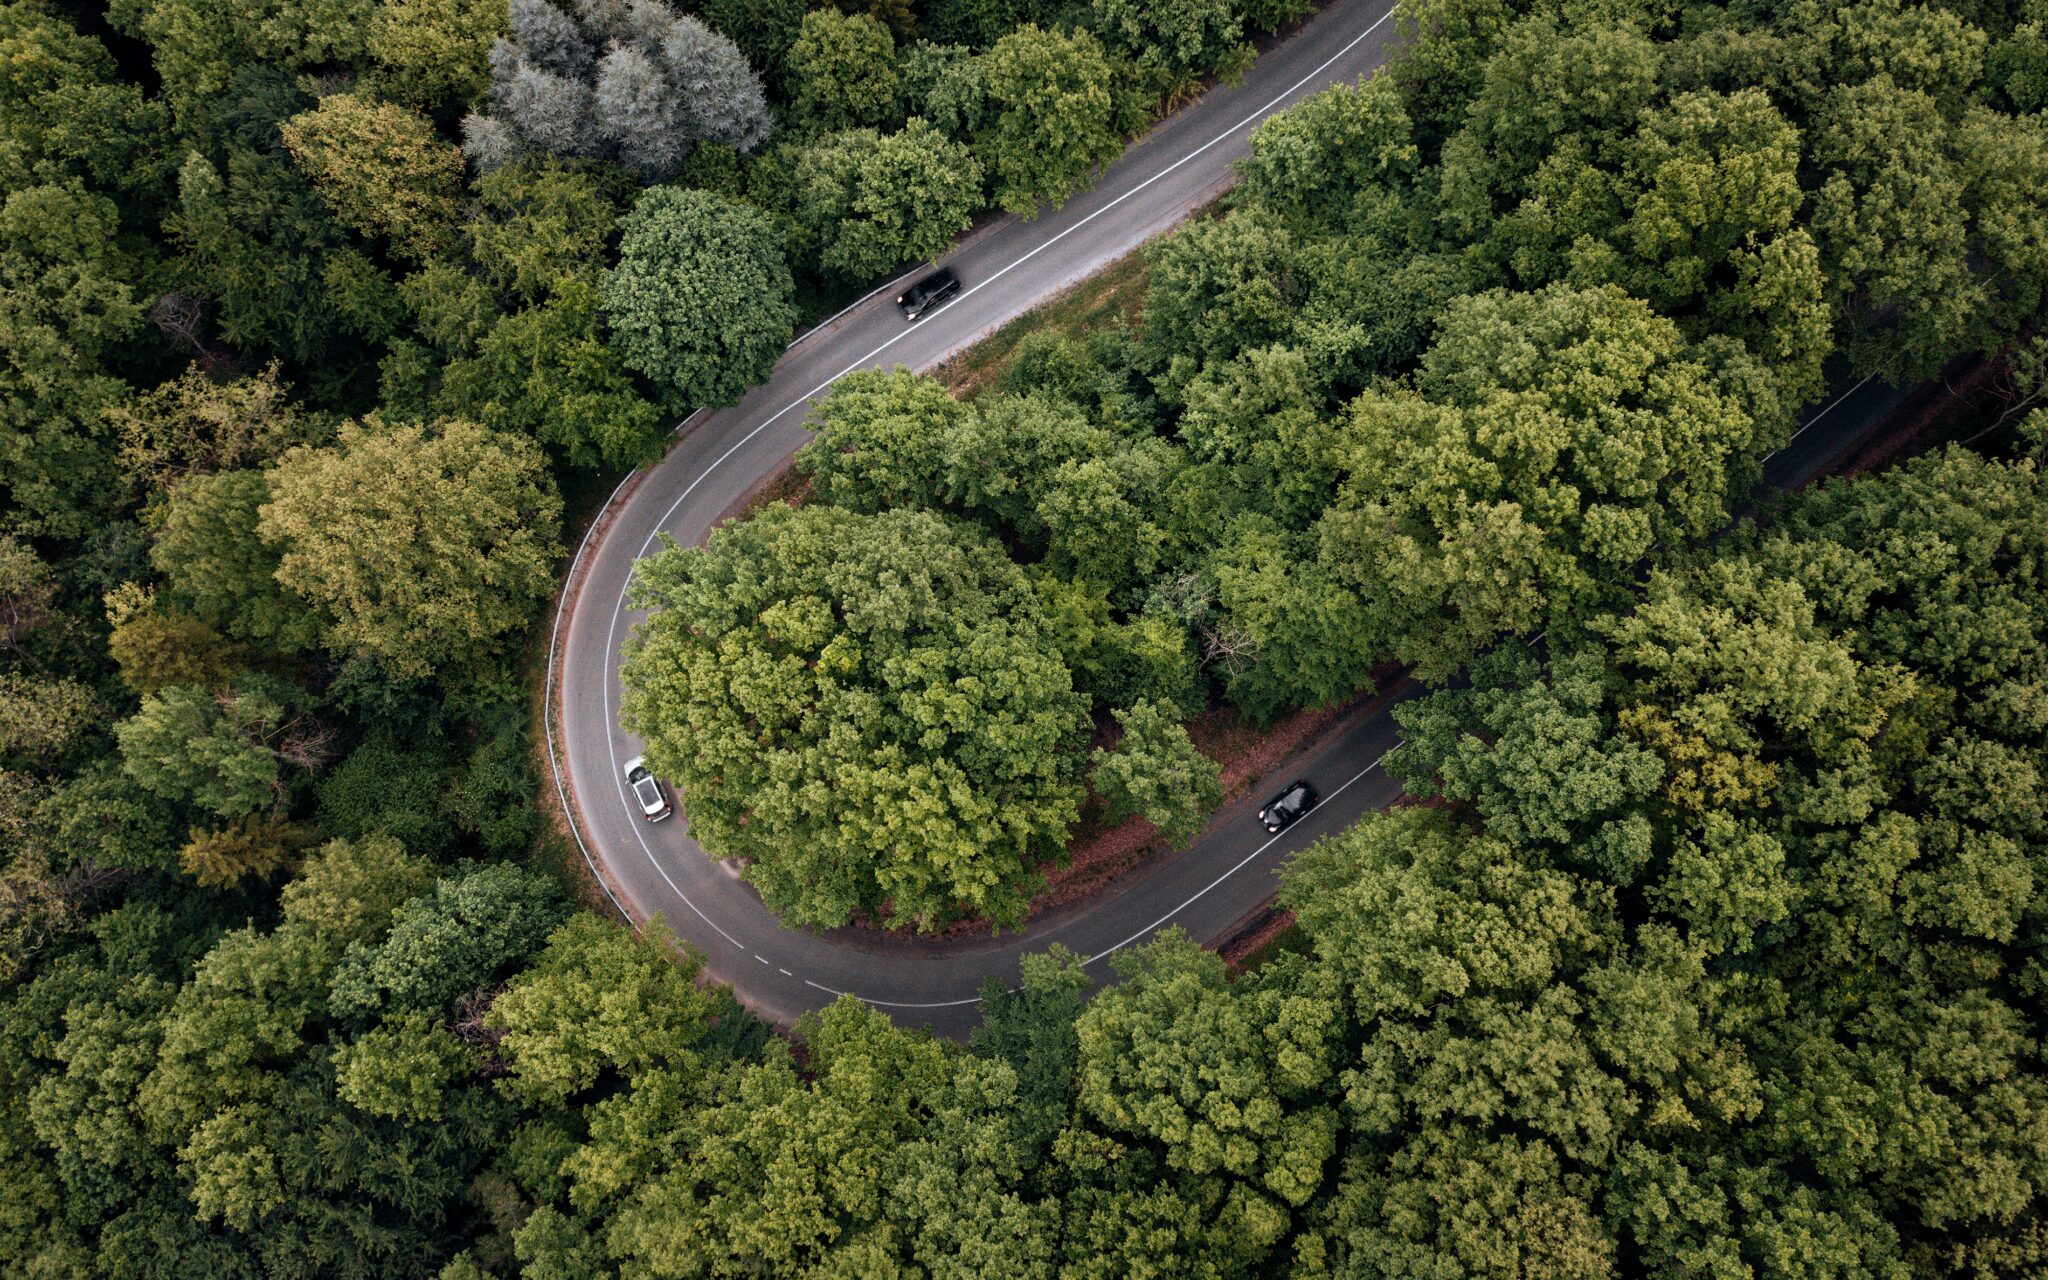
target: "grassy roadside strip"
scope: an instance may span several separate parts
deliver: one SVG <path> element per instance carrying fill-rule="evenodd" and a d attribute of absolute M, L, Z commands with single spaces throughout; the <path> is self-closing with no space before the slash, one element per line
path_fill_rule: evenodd
<path fill-rule="evenodd" d="M 1294 912 L 1270 905 L 1253 914 L 1248 923 L 1217 948 L 1232 975 L 1253 973 L 1284 954 L 1310 952 L 1312 944 L 1305 931 L 1296 924 Z"/>
<path fill-rule="evenodd" d="M 1142 246 L 1011 321 L 978 342 L 962 350 L 930 372 L 960 399 L 973 400 L 992 390 L 1015 359 L 1023 339 L 1042 330 L 1078 336 L 1096 327 L 1122 322 L 1139 325 L 1150 275 Z M 1206 216 L 1206 208 L 1191 215 L 1191 219 Z"/>

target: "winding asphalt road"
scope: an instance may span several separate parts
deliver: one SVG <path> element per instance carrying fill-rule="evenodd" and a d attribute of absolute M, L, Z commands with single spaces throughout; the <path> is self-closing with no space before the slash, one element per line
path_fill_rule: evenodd
<path fill-rule="evenodd" d="M 1020 955 L 1061 943 L 1083 956 L 1100 981 L 1111 955 L 1175 924 L 1199 940 L 1217 940 L 1273 894 L 1278 870 L 1290 853 L 1390 802 L 1399 789 L 1376 765 L 1396 741 L 1394 722 L 1382 709 L 1287 764 L 1274 784 L 1296 776 L 1313 779 L 1325 799 L 1308 817 L 1280 837 L 1268 838 L 1253 814 L 1269 786 L 1216 814 L 1206 835 L 1187 851 L 1156 860 L 1084 903 L 1033 918 L 1025 932 L 938 942 L 890 939 L 855 930 L 816 932 L 786 928 L 734 872 L 704 856 L 688 835 L 686 813 L 659 825 L 642 822 L 626 796 L 620 768 L 640 747 L 618 724 L 620 648 L 640 616 L 624 600 L 633 565 L 664 531 L 685 544 L 701 543 L 718 521 L 809 438 L 804 424 L 813 400 L 845 372 L 873 367 L 927 368 L 1177 223 L 1226 188 L 1256 122 L 1335 82 L 1355 80 L 1384 61 L 1392 39 L 1391 0 L 1333 0 L 1296 35 L 1262 55 L 1239 86 L 1213 90 L 1134 143 L 1088 192 L 1032 221 L 1005 219 L 971 236 L 944 259 L 961 274 L 966 291 L 912 326 L 892 306 L 895 281 L 793 344 L 770 380 L 733 408 L 695 417 L 662 463 L 626 479 L 579 549 L 555 626 L 548 696 L 551 763 L 580 844 L 622 911 L 639 922 L 658 916 L 705 954 L 707 971 L 762 1016 L 784 1023 L 850 992 L 904 1022 L 959 1036 L 978 1021 L 976 993 L 986 976 L 1013 983 Z M 1792 486 L 1828 468 L 1862 429 L 1897 405 L 1899 393 L 1865 382 L 1816 413 L 1819 420 L 1768 465 L 1772 483 Z"/>

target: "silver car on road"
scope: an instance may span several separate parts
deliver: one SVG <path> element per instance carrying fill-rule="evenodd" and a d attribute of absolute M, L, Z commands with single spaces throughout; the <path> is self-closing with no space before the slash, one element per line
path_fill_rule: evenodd
<path fill-rule="evenodd" d="M 648 769 L 644 756 L 637 756 L 625 764 L 624 771 L 627 787 L 642 815 L 648 822 L 657 822 L 671 816 L 673 809 L 662 785 Z"/>

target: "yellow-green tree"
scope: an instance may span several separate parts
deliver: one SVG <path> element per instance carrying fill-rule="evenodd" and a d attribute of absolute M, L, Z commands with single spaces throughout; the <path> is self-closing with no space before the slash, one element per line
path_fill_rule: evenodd
<path fill-rule="evenodd" d="M 284 548 L 275 577 L 328 617 L 327 644 L 342 652 L 371 658 L 401 678 L 422 678 L 440 669 L 486 659 L 536 616 L 552 587 L 562 508 L 540 449 L 528 440 L 458 421 L 422 426 L 388 425 L 375 419 L 344 425 L 334 446 L 295 449 L 271 474 L 272 499 L 260 510 L 262 537 Z"/>
<path fill-rule="evenodd" d="M 464 166 L 460 150 L 438 138 L 428 119 L 404 107 L 357 94 L 334 94 L 322 99 L 316 108 L 283 121 L 279 127 L 287 147 L 343 224 L 366 236 L 385 238 L 397 253 L 421 260 L 451 243 L 459 218 Z"/>

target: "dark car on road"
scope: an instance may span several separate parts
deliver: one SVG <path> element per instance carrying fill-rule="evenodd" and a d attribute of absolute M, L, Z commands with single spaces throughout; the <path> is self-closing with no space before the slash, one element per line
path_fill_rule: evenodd
<path fill-rule="evenodd" d="M 1317 803 L 1318 795 L 1312 785 L 1305 780 L 1298 780 L 1267 803 L 1259 812 L 1259 818 L 1269 833 L 1278 833 L 1294 823 Z"/>
<path fill-rule="evenodd" d="M 942 302 L 958 294 L 962 288 L 960 278 L 949 268 L 941 268 L 915 282 L 896 300 L 906 319 L 914 321 Z"/>

